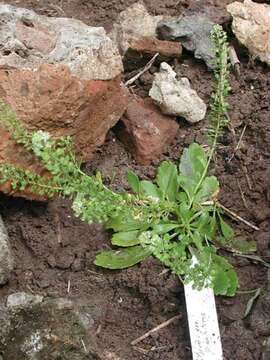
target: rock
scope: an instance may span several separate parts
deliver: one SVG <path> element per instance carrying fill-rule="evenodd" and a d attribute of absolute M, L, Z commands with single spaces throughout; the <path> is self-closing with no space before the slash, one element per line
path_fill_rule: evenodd
<path fill-rule="evenodd" d="M 48 18 L 44 16 L 40 16 L 29 10 L 16 8 L 8 5 L 0 4 L 0 20 L 1 24 L 0 33 L 0 96 L 9 103 L 28 130 L 42 129 L 56 137 L 69 135 L 73 137 L 79 157 L 83 160 L 88 160 L 96 148 L 104 142 L 108 130 L 115 125 L 126 109 L 128 98 L 127 91 L 121 83 L 122 61 L 116 46 L 106 35 L 103 28 L 92 28 L 77 20 L 61 18 Z M 22 147 L 15 144 L 6 131 L 0 127 L 1 134 L 0 143 L 0 162 L 10 162 L 39 173 L 44 173 L 44 170 L 33 157 L 26 153 Z M 11 191 L 10 184 L 4 184 L 0 189 L 8 194 L 25 196 L 31 199 L 39 198 L 28 192 L 15 194 Z"/>
<path fill-rule="evenodd" d="M 118 127 L 117 134 L 120 139 L 126 146 L 138 163 L 145 165 L 150 164 L 152 160 L 159 158 L 166 148 L 173 140 L 177 133 L 179 126 L 175 120 L 160 113 L 159 110 L 151 101 L 134 98 L 129 104 L 127 109 Z"/>
<path fill-rule="evenodd" d="M 90 159 L 94 150 L 104 142 L 107 132 L 119 119 L 126 108 L 128 96 L 126 90 L 121 84 L 119 78 L 108 81 L 93 81 L 81 80 L 73 76 L 68 68 L 62 65 L 57 66 L 45 64 L 35 71 L 15 69 L 7 72 L 0 70 L 0 92 L 5 93 L 5 98 L 16 112 L 26 128 L 30 130 L 42 129 L 56 137 L 69 135 L 73 137 L 78 155 L 84 160 Z M 0 162 L 9 162 L 43 175 L 44 170 L 36 159 L 14 142 L 9 133 L 0 127 L 1 134 L 0 143 Z M 33 199 L 41 199 L 28 191 L 15 194 L 9 184 L 3 184 L 0 189 L 10 195 L 18 195 Z M 27 89 L 26 97 L 20 89 Z"/>
<path fill-rule="evenodd" d="M 98 308 L 90 302 L 74 301 L 59 298 L 61 299 L 47 299 L 38 303 L 26 304 L 25 306 L 9 308 L 1 306 L 0 319 L 0 351 L 4 359 L 15 360 L 21 359 L 28 360 L 60 359 L 67 360 L 96 360 L 101 359 L 96 342 L 95 333 L 98 319 L 101 317 L 101 312 Z"/>
<path fill-rule="evenodd" d="M 10 246 L 9 242 L 9 238 L 4 224 L 2 219 L 0 215 L 0 285 L 4 285 L 9 279 L 14 266 L 14 260 L 12 255 Z"/>
<path fill-rule="evenodd" d="M 197 94 L 195 90 L 191 89 L 190 83 L 187 78 L 176 79 L 176 74 L 170 66 L 166 63 L 161 63 L 160 72 L 155 74 L 155 75 L 152 87 L 149 93 L 150 97 L 158 104 L 164 114 L 184 117 L 189 123 L 195 123 L 201 120 L 205 117 L 207 106 Z"/>
<path fill-rule="evenodd" d="M 194 52 L 194 56 L 198 59 L 203 60 L 210 69 L 214 69 L 214 64 L 215 54 L 213 48 L 214 48 L 213 44 L 211 40 L 211 31 L 215 23 L 210 20 L 206 15 L 198 13 L 198 14 L 187 15 L 183 17 L 176 19 L 172 19 L 160 21 L 157 27 L 157 32 L 160 39 L 169 40 L 179 41 L 185 49 Z"/>
<path fill-rule="evenodd" d="M 130 46 L 126 52 L 123 61 L 125 70 L 129 71 L 145 66 L 156 53 L 160 53 L 155 62 L 159 62 L 166 61 L 176 58 L 180 58 L 182 53 L 182 47 L 180 43 L 170 41 L 166 41 L 160 40 L 154 37 L 141 37 L 141 38 L 130 41 Z"/>
<path fill-rule="evenodd" d="M 14 293 L 8 296 L 6 305 L 8 308 L 23 307 L 32 306 L 39 303 L 43 301 L 43 296 L 30 294 L 23 292 L 17 292 L 19 293 Z"/>
<path fill-rule="evenodd" d="M 74 76 L 86 80 L 109 80 L 119 75 L 122 71 L 122 63 L 120 55 L 115 45 L 106 34 L 105 30 L 101 27 L 90 27 L 78 20 L 67 18 L 56 18 L 37 15 L 35 12 L 25 9 L 4 4 L 0 4 L 0 18 L 1 22 L 0 39 L 1 48 L 0 55 L 0 64 L 1 68 L 31 69 L 34 70 L 44 63 L 66 65 Z"/>
<path fill-rule="evenodd" d="M 113 27 L 113 29 L 110 35 L 111 38 L 118 46 L 120 53 L 123 54 L 128 50 L 132 41 L 140 39 L 142 37 L 156 37 L 156 28 L 158 23 L 162 18 L 162 16 L 151 16 L 147 11 L 144 5 L 140 3 L 136 3 L 131 6 L 125 10 L 120 13 Z"/>
<path fill-rule="evenodd" d="M 232 29 L 240 43 L 246 46 L 251 54 L 256 57 L 270 65 L 270 5 L 256 3 L 250 0 L 245 0 L 244 3 L 236 2 L 232 3 L 227 6 L 227 11 L 233 16 Z"/>

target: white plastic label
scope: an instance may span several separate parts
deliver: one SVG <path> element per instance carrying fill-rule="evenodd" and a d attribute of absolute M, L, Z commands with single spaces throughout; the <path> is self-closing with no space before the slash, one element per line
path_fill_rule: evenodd
<path fill-rule="evenodd" d="M 201 290 L 192 289 L 192 283 L 184 285 L 189 327 L 192 348 L 193 360 L 223 360 L 221 340 L 215 302 L 214 291 L 210 288 L 204 288 Z"/>

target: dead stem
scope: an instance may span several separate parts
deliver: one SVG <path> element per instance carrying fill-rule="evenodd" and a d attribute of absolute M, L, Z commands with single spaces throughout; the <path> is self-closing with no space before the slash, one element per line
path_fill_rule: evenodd
<path fill-rule="evenodd" d="M 248 206 L 245 198 L 244 193 L 241 187 L 239 180 L 237 180 L 237 183 L 240 194 L 244 205 L 247 210 L 248 208 Z"/>
<path fill-rule="evenodd" d="M 218 206 L 223 210 L 230 216 L 234 219 L 236 219 L 241 222 L 253 229 L 257 231 L 260 230 L 259 228 L 248 221 L 244 219 L 238 215 L 234 212 L 222 205 L 223 204 L 217 203 Z"/>
<path fill-rule="evenodd" d="M 247 125 L 246 123 L 242 131 L 238 141 L 234 149 L 233 153 L 230 158 L 229 161 L 230 162 L 234 157 L 236 153 L 240 148 L 242 141 L 244 135 L 247 127 Z"/>
<path fill-rule="evenodd" d="M 150 69 L 156 59 L 159 55 L 159 53 L 156 53 L 152 58 L 145 66 L 142 70 L 130 79 L 129 80 L 125 82 L 125 86 L 129 86 L 135 82 L 140 76 Z"/>
<path fill-rule="evenodd" d="M 252 186 L 251 181 L 248 174 L 247 167 L 243 165 L 242 164 L 242 169 L 245 175 L 249 189 L 250 190 L 252 190 Z"/>
<path fill-rule="evenodd" d="M 178 320 L 182 318 L 182 315 L 177 315 L 157 326 L 146 333 L 138 338 L 132 341 L 131 344 L 133 346 L 140 342 L 141 341 L 148 337 L 152 334 L 166 327 L 176 320 Z"/>

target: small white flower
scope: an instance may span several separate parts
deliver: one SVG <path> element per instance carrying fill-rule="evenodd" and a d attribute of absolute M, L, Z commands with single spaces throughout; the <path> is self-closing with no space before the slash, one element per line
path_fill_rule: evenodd
<path fill-rule="evenodd" d="M 50 141 L 51 137 L 49 133 L 41 130 L 40 130 L 32 134 L 32 147 L 34 152 L 38 155 L 40 151 L 46 147 L 50 146 Z"/>

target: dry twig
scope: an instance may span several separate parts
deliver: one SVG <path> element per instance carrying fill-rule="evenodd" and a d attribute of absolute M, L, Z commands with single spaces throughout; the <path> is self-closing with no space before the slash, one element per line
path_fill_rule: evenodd
<path fill-rule="evenodd" d="M 244 219 L 238 215 L 234 212 L 222 205 L 223 204 L 217 203 L 219 207 L 223 210 L 230 216 L 234 219 L 236 219 L 241 222 L 253 229 L 259 231 L 257 230 L 261 230 L 259 228 L 248 221 Z"/>
<path fill-rule="evenodd" d="M 131 344 L 133 346 L 140 342 L 141 341 L 148 337 L 152 334 L 162 329 L 170 324 L 176 320 L 178 320 L 182 318 L 182 315 L 177 315 L 157 326 L 146 333 L 138 338 L 132 341 Z"/>
<path fill-rule="evenodd" d="M 239 181 L 237 179 L 237 183 L 240 194 L 244 205 L 247 210 L 248 208 L 248 206 L 245 198 L 244 193 L 242 189 Z"/>
<path fill-rule="evenodd" d="M 150 69 L 156 59 L 159 55 L 159 53 L 156 53 L 152 58 L 145 66 L 142 70 L 130 79 L 127 81 L 125 83 L 126 86 L 130 86 L 132 84 L 143 74 Z"/>
<path fill-rule="evenodd" d="M 233 153 L 230 158 L 229 161 L 230 162 L 234 157 L 236 153 L 240 148 L 242 141 L 244 135 L 246 130 L 247 125 L 246 123 L 243 129 L 239 138 L 238 142 L 235 147 Z M 235 133 L 234 134 L 235 136 Z"/>
<path fill-rule="evenodd" d="M 247 183 L 250 191 L 251 189 L 252 191 L 252 186 L 251 181 L 248 175 L 247 167 L 243 165 L 242 164 L 242 169 L 246 177 Z"/>

